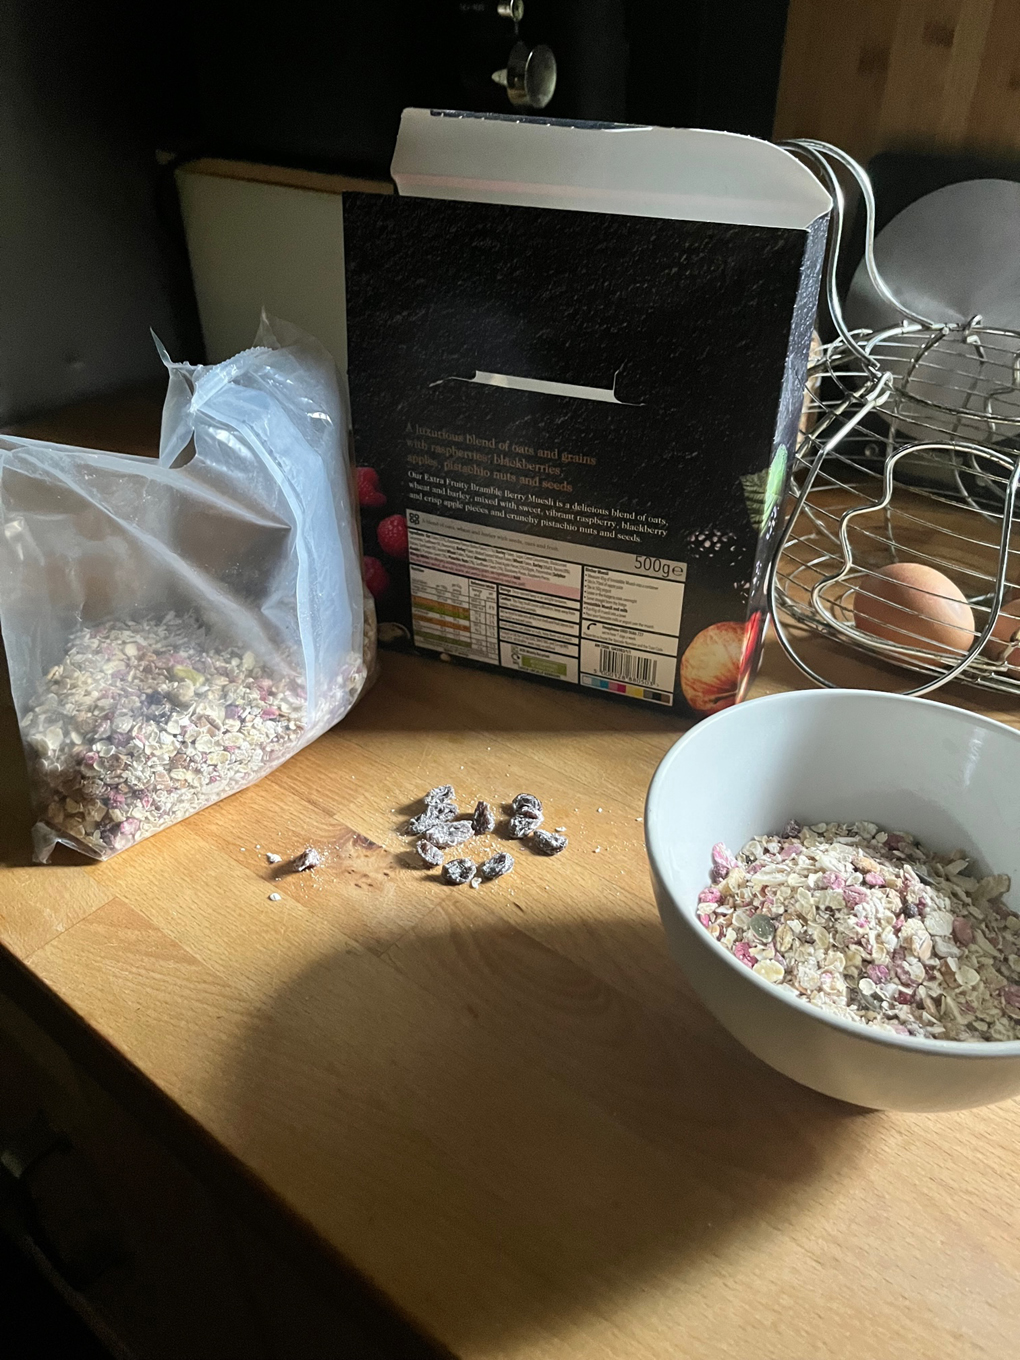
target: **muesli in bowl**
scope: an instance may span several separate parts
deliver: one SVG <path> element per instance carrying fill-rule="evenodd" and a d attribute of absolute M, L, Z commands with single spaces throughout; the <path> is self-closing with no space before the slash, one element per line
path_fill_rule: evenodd
<path fill-rule="evenodd" d="M 1020 919 L 1002 900 L 1011 887 L 1008 875 L 972 876 L 967 852 L 934 853 L 906 832 L 885 832 L 872 823 L 822 823 L 803 827 L 791 821 L 781 833 L 755 837 L 734 857 L 721 843 L 713 847 L 712 884 L 699 893 L 698 919 L 709 933 L 759 977 L 846 1019 L 901 1035 L 975 1043 L 1020 1040 Z"/>

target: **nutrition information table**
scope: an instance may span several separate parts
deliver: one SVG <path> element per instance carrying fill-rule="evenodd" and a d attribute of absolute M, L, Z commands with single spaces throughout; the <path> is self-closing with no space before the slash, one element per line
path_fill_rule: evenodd
<path fill-rule="evenodd" d="M 639 552 L 631 553 L 571 543 L 410 510 L 407 515 L 414 638 L 416 645 L 577 685 L 606 690 L 668 707 L 673 703 L 687 564 Z"/>

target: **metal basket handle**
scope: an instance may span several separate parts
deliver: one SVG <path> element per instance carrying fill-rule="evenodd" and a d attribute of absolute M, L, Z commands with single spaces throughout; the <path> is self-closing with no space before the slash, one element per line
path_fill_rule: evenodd
<path fill-rule="evenodd" d="M 844 191 L 832 163 L 838 164 L 848 171 L 860 190 L 865 209 L 864 261 L 870 281 L 879 295 L 907 320 L 927 328 L 948 326 L 943 322 L 935 321 L 914 311 L 897 298 L 881 276 L 874 253 L 876 210 L 874 193 L 867 173 L 861 165 L 839 147 L 813 139 L 790 139 L 779 144 L 802 157 L 823 182 L 833 202 L 830 218 L 830 236 L 825 277 L 825 297 L 830 316 L 843 343 L 878 377 L 883 371 L 874 356 L 863 348 L 846 324 L 838 294 L 838 270 L 844 246 L 844 229 L 846 222 L 846 204 Z"/>

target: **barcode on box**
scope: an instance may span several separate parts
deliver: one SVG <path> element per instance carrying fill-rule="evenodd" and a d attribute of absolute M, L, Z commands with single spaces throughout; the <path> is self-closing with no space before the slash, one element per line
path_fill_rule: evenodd
<path fill-rule="evenodd" d="M 631 652 L 599 647 L 599 674 L 618 680 L 638 684 L 655 684 L 658 662 L 654 657 L 635 654 Z"/>

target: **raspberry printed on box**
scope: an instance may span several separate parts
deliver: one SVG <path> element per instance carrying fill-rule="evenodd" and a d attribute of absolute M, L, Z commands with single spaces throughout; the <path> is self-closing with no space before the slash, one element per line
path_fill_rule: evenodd
<path fill-rule="evenodd" d="M 380 641 L 697 716 L 717 711 L 741 697 L 756 670 L 763 630 L 764 590 L 797 431 L 830 202 L 811 172 L 779 147 L 731 134 L 405 110 L 392 168 L 398 196 L 347 195 L 344 205 L 349 374 L 367 579 L 379 611 Z"/>

